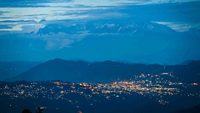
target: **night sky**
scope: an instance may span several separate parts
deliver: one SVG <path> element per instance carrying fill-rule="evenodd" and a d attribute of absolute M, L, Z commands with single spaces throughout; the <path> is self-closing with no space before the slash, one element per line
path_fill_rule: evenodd
<path fill-rule="evenodd" d="M 108 60 L 140 63 L 177 64 L 192 60 L 200 60 L 200 0 L 0 0 L 0 61 L 46 61 L 51 59 L 58 58 L 73 60 L 99 61 Z"/>

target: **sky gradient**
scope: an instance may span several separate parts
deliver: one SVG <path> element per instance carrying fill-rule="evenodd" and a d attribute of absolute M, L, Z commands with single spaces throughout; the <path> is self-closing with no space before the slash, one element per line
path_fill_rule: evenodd
<path fill-rule="evenodd" d="M 200 0 L 52 0 L 22 0 L 18 1 L 8 0 L 0 0 L 0 61 L 44 61 L 55 58 L 71 59 L 76 60 L 98 61 L 107 60 L 121 61 L 139 63 L 177 64 L 190 60 L 200 60 L 200 13 Z"/>

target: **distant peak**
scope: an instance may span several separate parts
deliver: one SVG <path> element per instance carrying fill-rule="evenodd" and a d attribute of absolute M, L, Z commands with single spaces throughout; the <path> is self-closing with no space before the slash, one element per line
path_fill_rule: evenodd
<path fill-rule="evenodd" d="M 72 60 L 67 60 L 59 58 L 55 58 L 55 59 L 48 60 L 47 62 L 63 62 L 70 61 Z"/>
<path fill-rule="evenodd" d="M 56 58 L 51 60 L 49 61 L 65 61 L 65 60 L 60 58 Z"/>
<path fill-rule="evenodd" d="M 79 60 L 67 60 L 59 58 L 54 58 L 56 59 L 53 59 L 46 62 L 52 62 L 56 63 L 60 62 L 64 62 L 67 63 L 65 62 L 72 63 L 89 63 L 87 61 Z"/>

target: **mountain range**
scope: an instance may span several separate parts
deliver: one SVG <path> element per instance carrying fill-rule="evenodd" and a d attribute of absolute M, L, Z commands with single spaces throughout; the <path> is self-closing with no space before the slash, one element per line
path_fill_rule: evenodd
<path fill-rule="evenodd" d="M 188 63 L 177 65 L 169 65 L 147 64 L 149 65 L 143 64 L 137 64 L 118 62 L 111 61 L 93 62 L 79 61 L 58 59 L 55 59 L 39 64 L 16 76 L 8 80 L 10 80 L 14 81 L 19 80 L 38 81 L 51 80 L 60 80 L 72 82 L 109 82 L 117 80 L 130 80 L 128 79 L 134 78 L 134 76 L 142 73 L 147 74 L 157 74 L 164 73 L 166 72 L 171 73 L 182 81 L 187 82 L 195 81 L 198 82 L 200 81 L 200 61 L 193 61 Z"/>
<path fill-rule="evenodd" d="M 20 61 L 12 61 L 8 62 L 4 61 L 5 62 L 0 62 L 0 80 L 8 80 L 6 79 L 12 78 L 24 72 L 37 65 L 41 63 L 40 62 L 36 62 Z"/>

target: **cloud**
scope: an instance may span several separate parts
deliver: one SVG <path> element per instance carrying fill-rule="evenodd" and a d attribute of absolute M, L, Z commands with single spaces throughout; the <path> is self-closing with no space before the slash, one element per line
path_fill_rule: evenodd
<path fill-rule="evenodd" d="M 24 30 L 22 29 L 22 25 L 15 25 L 11 27 L 7 26 L 5 27 L 7 28 L 1 28 L 0 31 L 7 32 L 11 32 L 20 31 Z"/>
<path fill-rule="evenodd" d="M 1 25 L 3 25 L 7 27 L 5 28 L 0 28 L 0 31 L 15 32 L 23 32 L 21 33 L 28 32 L 26 31 L 28 30 L 23 28 L 28 28 L 29 31 L 34 31 L 35 32 L 39 30 L 40 29 L 45 27 L 45 25 L 40 22 L 45 21 L 49 21 L 68 20 L 73 20 L 87 18 L 87 15 L 85 15 L 75 14 L 76 11 L 80 11 L 79 12 L 86 10 L 83 8 L 65 8 L 59 7 L 61 8 L 53 7 L 8 7 L 4 8 L 0 8 L 0 19 Z M 32 30 L 31 29 L 32 26 Z M 11 25 L 13 26 L 10 26 Z"/>
<path fill-rule="evenodd" d="M 57 0 L 53 2 L 49 0 L 45 0 L 45 1 L 38 2 L 40 1 L 34 2 L 30 2 L 32 1 L 27 2 L 30 4 L 23 4 L 22 8 L 21 6 L 21 2 L 15 2 L 14 6 L 12 2 L 6 1 L 8 2 L 5 1 L 6 6 L 2 7 L 2 5 L 0 5 L 0 21 L 1 23 L 12 22 L 17 22 L 19 23 L 11 27 L 2 27 L 1 26 L 0 31 L 13 32 L 20 32 L 24 33 L 27 30 L 23 28 L 25 28 L 29 27 L 29 31 L 35 32 L 45 27 L 44 23 L 40 23 L 45 20 L 47 25 L 49 21 L 54 21 L 73 20 L 77 20 L 91 18 L 96 18 L 90 12 L 91 10 L 91 12 L 95 10 L 100 10 L 121 6 L 130 5 L 144 5 L 153 4 L 172 3 L 181 2 L 200 1 L 198 0 L 66 0 Z M 12 7 L 15 6 L 17 7 Z M 31 29 L 32 26 L 32 31 Z"/>
<path fill-rule="evenodd" d="M 46 49 L 48 50 L 57 49 L 61 49 L 67 47 L 72 43 L 73 43 L 73 40 L 71 40 L 67 38 L 48 38 L 50 39 L 46 39 Z"/>
<path fill-rule="evenodd" d="M 48 34 L 41 36 L 42 37 L 42 41 L 43 39 L 46 43 L 46 47 L 44 47 L 48 50 L 57 50 L 62 49 L 68 47 L 70 47 L 70 45 L 76 42 L 80 41 L 86 37 L 89 33 L 86 31 L 84 31 L 78 34 L 72 34 L 74 35 L 70 34 L 62 33 L 63 32 L 58 33 Z"/>
<path fill-rule="evenodd" d="M 67 2 L 65 1 L 62 2 L 62 1 L 58 3 L 54 2 L 45 3 L 41 3 L 37 4 L 40 6 L 63 7 L 67 7 L 65 6 L 72 7 L 78 7 L 82 6 L 93 7 L 101 7 L 114 6 L 112 7 L 117 6 L 128 5 L 132 4 L 130 5 L 142 5 L 155 4 L 172 3 L 189 2 L 196 1 L 200 1 L 198 0 L 72 0 Z"/>
<path fill-rule="evenodd" d="M 173 30 L 177 32 L 186 32 L 190 30 L 190 29 L 194 27 L 190 24 L 181 23 L 175 22 L 152 22 L 154 23 L 166 26 Z"/>
<path fill-rule="evenodd" d="M 7 32 L 15 32 L 30 33 L 36 33 L 41 29 L 45 27 L 45 26 L 44 24 L 36 23 L 33 24 L 33 23 L 16 22 L 10 22 L 2 23 L 1 21 L 0 25 L 3 25 L 7 27 L 5 28 L 0 28 L 0 31 Z"/>
<path fill-rule="evenodd" d="M 2 12 L 2 14 L 0 16 L 0 20 L 1 22 L 6 21 L 30 21 L 39 22 L 43 20 L 49 21 L 54 20 L 67 20 L 78 19 L 86 17 L 87 16 L 76 15 L 78 14 L 72 14 L 75 13 L 77 11 L 82 11 L 85 9 L 79 8 L 65 8 L 59 7 L 61 8 L 53 7 L 9 7 L 5 8 L 0 8 L 0 12 Z"/>
<path fill-rule="evenodd" d="M 83 6 L 95 7 L 99 7 L 102 6 L 100 7 L 112 6 L 116 6 L 130 4 L 132 3 L 133 5 L 133 3 L 136 4 L 141 2 L 138 0 L 91 0 L 93 1 L 89 0 L 73 0 L 67 3 L 45 3 L 40 5 L 51 6 L 60 6 L 58 7 L 63 6 L 69 6 L 73 7 L 80 6 L 78 7 Z"/>

